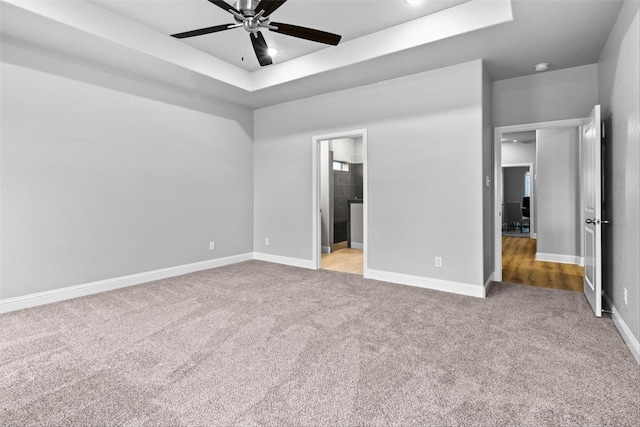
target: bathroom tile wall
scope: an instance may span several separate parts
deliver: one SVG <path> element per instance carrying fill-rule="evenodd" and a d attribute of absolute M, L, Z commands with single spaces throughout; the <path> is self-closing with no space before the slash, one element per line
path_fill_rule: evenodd
<path fill-rule="evenodd" d="M 357 164 L 352 164 L 350 168 L 354 184 L 355 194 L 354 192 L 355 197 L 359 198 L 363 198 L 363 163 Z"/>
<path fill-rule="evenodd" d="M 363 197 L 363 164 L 350 164 L 349 172 L 339 171 L 333 171 L 334 177 L 334 243 L 345 241 L 347 240 L 348 206 L 348 199 L 357 197 L 358 199 Z"/>

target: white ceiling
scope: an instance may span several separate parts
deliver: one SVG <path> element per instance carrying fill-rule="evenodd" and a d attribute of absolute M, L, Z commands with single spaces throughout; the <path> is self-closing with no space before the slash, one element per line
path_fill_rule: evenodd
<path fill-rule="evenodd" d="M 170 34 L 203 27 L 234 22 L 231 15 L 205 0 L 2 0 L 0 36 L 5 46 L 16 46 L 56 53 L 70 60 L 108 68 L 112 72 L 145 81 L 199 91 L 202 96 L 231 101 L 251 109 L 483 58 L 493 79 L 498 80 L 532 74 L 535 63 L 549 61 L 552 70 L 590 64 L 597 61 L 622 4 L 622 0 L 428 0 L 416 7 L 401 0 L 290 0 L 273 14 L 273 20 L 329 31 L 344 35 L 339 47 L 328 46 L 262 30 L 267 42 L 280 50 L 272 66 L 259 68 L 246 33 L 241 28 L 182 40 L 171 38 Z M 3 49 L 3 60 L 11 60 L 11 49 Z"/>
<path fill-rule="evenodd" d="M 409 4 L 402 0 L 289 0 L 271 16 L 271 20 L 313 28 L 342 35 L 342 43 L 464 3 L 470 0 L 435 0 L 425 1 L 415 6 Z M 158 32 L 167 35 L 217 25 L 235 23 L 231 14 L 205 0 L 87 0 L 87 1 Z M 248 34 L 242 27 L 223 32 L 183 39 L 183 43 L 248 71 L 256 71 L 260 68 L 252 49 Z M 281 63 L 323 49 L 332 48 L 326 45 L 262 30 L 268 46 L 277 48 L 279 52 L 273 63 Z M 235 4 L 235 0 L 225 0 L 230 4 Z"/>

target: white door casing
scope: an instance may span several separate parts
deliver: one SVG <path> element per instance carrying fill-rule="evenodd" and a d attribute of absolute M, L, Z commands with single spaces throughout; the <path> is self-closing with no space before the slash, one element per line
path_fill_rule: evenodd
<path fill-rule="evenodd" d="M 363 275 L 367 278 L 368 270 L 368 164 L 367 160 L 368 156 L 368 146 L 367 129 L 356 130 L 336 133 L 316 136 L 312 137 L 312 213 L 312 262 L 315 269 L 320 269 L 321 263 L 321 250 L 320 246 L 321 242 L 320 183 L 320 160 L 321 150 L 320 143 L 324 140 L 331 140 L 341 138 L 362 138 L 363 184 Z"/>
<path fill-rule="evenodd" d="M 602 224 L 601 212 L 602 202 L 602 177 L 601 156 L 602 142 L 600 105 L 596 105 L 589 116 L 587 122 L 583 128 L 583 157 L 582 161 L 583 177 L 584 216 L 585 220 L 584 227 L 584 254 L 585 266 L 584 293 L 597 317 L 601 317 L 602 309 L 602 252 L 601 248 L 602 236 L 601 230 Z"/>

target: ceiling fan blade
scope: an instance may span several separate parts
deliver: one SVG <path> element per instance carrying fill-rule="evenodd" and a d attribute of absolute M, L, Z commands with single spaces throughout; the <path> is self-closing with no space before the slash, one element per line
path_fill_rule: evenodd
<path fill-rule="evenodd" d="M 270 25 L 276 27 L 277 29 L 268 28 L 272 31 L 295 37 L 326 44 L 337 46 L 343 36 L 327 32 L 299 26 L 283 23 L 271 22 Z"/>
<path fill-rule="evenodd" d="M 236 12 L 234 13 L 241 15 L 241 12 L 236 9 L 235 8 L 224 1 L 220 0 L 207 0 L 211 3 L 214 4 L 219 7 L 230 13 Z"/>
<path fill-rule="evenodd" d="M 266 17 L 270 15 L 288 0 L 261 0 L 257 7 L 256 6 L 255 12 L 257 15 L 260 11 L 264 10 L 263 16 Z"/>
<path fill-rule="evenodd" d="M 225 24 L 223 25 L 213 26 L 185 32 L 174 34 L 170 36 L 180 39 L 197 36 L 218 32 L 223 31 L 230 29 L 239 27 L 241 25 L 235 24 Z"/>
<path fill-rule="evenodd" d="M 257 59 L 261 66 L 271 65 L 272 61 L 271 57 L 268 53 L 268 47 L 264 38 L 259 31 L 254 34 L 249 34 Z"/>

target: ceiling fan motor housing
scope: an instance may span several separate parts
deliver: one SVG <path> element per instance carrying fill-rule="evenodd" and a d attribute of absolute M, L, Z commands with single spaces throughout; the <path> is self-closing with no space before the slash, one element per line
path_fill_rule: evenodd
<path fill-rule="evenodd" d="M 259 3 L 259 0 L 238 0 L 235 4 L 235 8 L 240 11 L 246 16 L 255 16 L 255 10 Z"/>
<path fill-rule="evenodd" d="M 255 34 L 260 28 L 264 24 L 268 25 L 268 20 L 265 18 L 260 19 L 260 17 L 254 18 L 255 14 L 255 10 L 259 3 L 257 0 L 240 0 L 235 3 L 235 8 L 241 12 L 244 17 L 243 19 L 234 15 L 234 19 L 240 24 L 242 24 L 243 28 L 248 32 Z"/>

